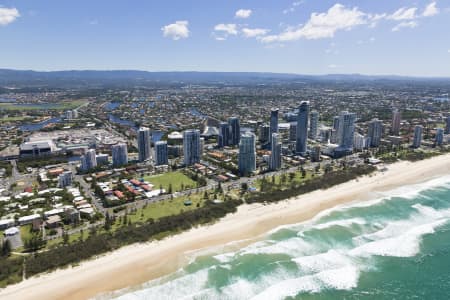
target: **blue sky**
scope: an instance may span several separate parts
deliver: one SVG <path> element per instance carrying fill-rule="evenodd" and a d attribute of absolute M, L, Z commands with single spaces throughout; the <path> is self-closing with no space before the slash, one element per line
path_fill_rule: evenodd
<path fill-rule="evenodd" d="M 134 69 L 154 71 L 186 70 L 203 71 L 256 71 L 310 74 L 349 73 L 376 74 L 392 74 L 418 76 L 450 76 L 450 1 L 438 0 L 395 1 L 391 0 L 332 1 L 324 0 L 249 0 L 245 1 L 181 0 L 150 1 L 138 0 L 78 0 L 74 1 L 0 0 L 0 68 L 47 70 L 86 69 Z"/>

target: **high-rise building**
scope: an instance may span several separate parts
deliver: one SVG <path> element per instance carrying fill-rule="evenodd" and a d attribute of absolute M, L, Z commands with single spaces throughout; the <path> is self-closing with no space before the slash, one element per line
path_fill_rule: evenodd
<path fill-rule="evenodd" d="M 330 135 L 330 143 L 334 144 L 338 144 L 339 142 L 339 138 L 338 134 L 339 130 L 339 126 L 340 116 L 335 116 L 333 119 L 333 124 Z"/>
<path fill-rule="evenodd" d="M 306 153 L 307 147 L 307 136 L 308 128 L 309 106 L 309 102 L 307 101 L 302 101 L 298 109 L 297 123 L 296 136 L 296 151 L 297 153 L 302 155 Z"/>
<path fill-rule="evenodd" d="M 146 161 L 146 160 L 150 159 L 151 143 L 150 131 L 149 128 L 144 127 L 140 127 L 138 131 L 138 143 L 139 161 L 142 162 Z"/>
<path fill-rule="evenodd" d="M 382 136 L 383 130 L 383 126 L 382 121 L 379 120 L 375 118 L 370 121 L 368 125 L 368 137 L 370 140 L 370 146 L 373 147 L 378 147 L 380 144 Z"/>
<path fill-rule="evenodd" d="M 157 143 L 156 141 L 154 148 L 155 154 L 154 161 L 156 166 L 163 165 L 168 165 L 168 146 L 166 141 L 158 141 Z"/>
<path fill-rule="evenodd" d="M 96 154 L 96 153 L 95 149 L 88 149 L 85 154 L 81 156 L 81 170 L 86 171 L 87 171 L 96 167 L 97 167 Z"/>
<path fill-rule="evenodd" d="M 296 141 L 297 128 L 297 124 L 296 122 L 292 122 L 290 123 L 289 132 L 289 140 L 292 141 Z"/>
<path fill-rule="evenodd" d="M 282 161 L 281 157 L 282 145 L 280 141 L 280 137 L 278 133 L 274 133 L 272 134 L 271 143 L 271 153 L 269 163 L 269 169 L 272 170 L 279 170 L 281 167 Z"/>
<path fill-rule="evenodd" d="M 266 124 L 261 124 L 259 127 L 258 133 L 258 137 L 259 141 L 262 145 L 269 143 L 270 135 L 270 126 L 269 126 Z"/>
<path fill-rule="evenodd" d="M 221 122 L 219 128 L 218 146 L 221 148 L 226 147 L 224 146 L 229 146 L 230 138 L 230 128 L 229 124 L 225 122 Z"/>
<path fill-rule="evenodd" d="M 236 117 L 232 117 L 228 119 L 228 123 L 230 128 L 230 145 L 233 146 L 239 145 L 240 137 L 240 123 L 238 118 Z"/>
<path fill-rule="evenodd" d="M 184 163 L 187 167 L 194 164 L 200 162 L 201 154 L 201 153 L 200 130 L 195 130 L 191 129 L 193 130 L 185 130 L 183 133 L 183 145 L 184 159 Z"/>
<path fill-rule="evenodd" d="M 112 148 L 112 158 L 113 166 L 115 167 L 119 167 L 128 164 L 128 157 L 127 144 L 125 143 L 118 143 L 120 144 L 113 145 Z"/>
<path fill-rule="evenodd" d="M 205 143 L 205 139 L 206 138 L 202 137 L 200 139 L 200 157 L 202 157 L 204 153 L 203 150 L 204 152 Z"/>
<path fill-rule="evenodd" d="M 69 110 L 65 112 L 65 117 L 68 121 L 69 120 L 73 119 L 73 111 L 71 110 Z"/>
<path fill-rule="evenodd" d="M 401 117 L 401 113 L 399 110 L 395 109 L 393 111 L 391 129 L 391 133 L 392 135 L 396 135 L 398 136 L 400 132 Z"/>
<path fill-rule="evenodd" d="M 109 162 L 109 155 L 105 153 L 100 153 L 96 155 L 97 166 L 98 165 L 107 165 Z"/>
<path fill-rule="evenodd" d="M 313 147 L 311 153 L 311 160 L 314 162 L 319 162 L 320 160 L 321 151 L 321 147 L 318 145 L 317 145 Z"/>
<path fill-rule="evenodd" d="M 72 116 L 75 120 L 76 119 L 79 117 L 78 110 L 74 109 L 72 112 Z"/>
<path fill-rule="evenodd" d="M 419 148 L 421 145 L 422 140 L 423 126 L 421 125 L 416 125 L 414 130 L 414 134 L 412 147 L 415 148 Z"/>
<path fill-rule="evenodd" d="M 73 176 L 71 171 L 66 171 L 62 173 L 61 173 L 58 178 L 59 183 L 59 187 L 64 188 L 68 186 L 72 185 Z"/>
<path fill-rule="evenodd" d="M 310 119 L 309 134 L 309 138 L 313 140 L 317 139 L 318 131 L 319 113 L 316 111 L 312 111 L 310 115 Z"/>
<path fill-rule="evenodd" d="M 353 148 L 356 150 L 362 150 L 368 148 L 369 144 L 369 138 L 366 137 L 358 133 L 355 133 L 354 136 Z"/>
<path fill-rule="evenodd" d="M 351 151 L 353 148 L 353 143 L 355 126 L 354 125 L 356 119 L 356 115 L 354 113 L 350 113 L 346 111 L 340 113 L 339 126 L 337 134 L 338 136 L 338 141 L 339 147 L 343 150 L 347 150 Z"/>
<path fill-rule="evenodd" d="M 450 134 L 450 115 L 446 117 L 446 121 L 445 134 Z"/>
<path fill-rule="evenodd" d="M 441 146 L 443 144 L 444 140 L 444 129 L 442 128 L 438 128 L 436 129 L 436 133 L 435 142 L 436 146 Z"/>
<path fill-rule="evenodd" d="M 245 132 L 241 137 L 239 145 L 238 165 L 240 176 L 246 176 L 250 174 L 256 170 L 256 150 L 255 135 L 250 132 Z"/>
<path fill-rule="evenodd" d="M 279 123 L 278 119 L 279 109 L 277 108 L 273 108 L 271 109 L 270 118 L 270 135 L 271 137 L 273 133 L 278 133 L 278 123 Z"/>

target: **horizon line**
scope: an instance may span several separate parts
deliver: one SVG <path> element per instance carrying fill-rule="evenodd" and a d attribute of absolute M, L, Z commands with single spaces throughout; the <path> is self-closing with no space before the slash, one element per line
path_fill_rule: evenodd
<path fill-rule="evenodd" d="M 65 72 L 135 72 L 158 73 L 229 73 L 235 73 L 248 74 L 246 73 L 261 74 L 288 75 L 295 76 L 308 76 L 312 77 L 331 76 L 350 76 L 373 77 L 398 77 L 413 78 L 436 79 L 450 79 L 450 75 L 441 76 L 439 75 L 411 75 L 389 74 L 377 74 L 355 73 L 320 73 L 316 74 L 306 73 L 279 72 L 267 71 L 228 71 L 206 70 L 154 70 L 132 69 L 87 69 L 83 68 L 77 69 L 73 68 L 65 69 L 45 70 L 41 69 L 17 68 L 4 68 L 0 67 L 0 71 L 24 71 L 40 73 Z"/>

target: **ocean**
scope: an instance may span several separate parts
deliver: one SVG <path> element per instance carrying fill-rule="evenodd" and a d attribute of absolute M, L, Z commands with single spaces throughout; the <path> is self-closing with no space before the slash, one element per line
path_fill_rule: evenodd
<path fill-rule="evenodd" d="M 149 299 L 349 299 L 450 299 L 450 175 L 419 184 L 406 186 L 387 192 L 380 193 L 372 200 L 339 206 L 321 213 L 311 220 L 302 223 L 278 227 L 267 234 L 260 240 L 238 250 L 225 247 L 208 254 L 195 256 L 188 265 L 174 273 L 149 282 L 137 288 L 125 290 L 108 296 L 122 300 Z"/>

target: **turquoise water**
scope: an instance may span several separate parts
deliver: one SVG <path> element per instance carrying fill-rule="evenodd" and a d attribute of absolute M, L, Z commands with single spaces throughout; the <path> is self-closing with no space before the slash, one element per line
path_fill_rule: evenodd
<path fill-rule="evenodd" d="M 110 296 L 122 299 L 208 299 L 450 299 L 450 176 L 432 180 L 422 184 L 403 187 L 389 192 L 377 195 L 375 200 L 338 207 L 324 212 L 308 222 L 280 227 L 271 232 L 262 240 L 236 251 L 217 252 L 193 258 L 191 263 L 175 273 L 148 283 L 135 290 L 122 291 Z"/>

